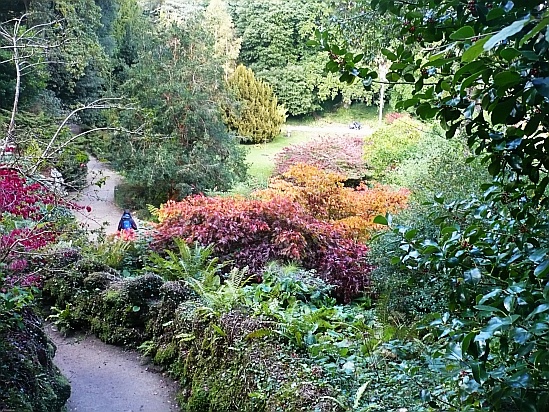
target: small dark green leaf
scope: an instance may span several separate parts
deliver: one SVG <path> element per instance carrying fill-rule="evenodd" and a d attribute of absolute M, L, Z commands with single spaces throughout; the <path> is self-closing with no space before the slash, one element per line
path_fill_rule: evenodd
<path fill-rule="evenodd" d="M 517 49 L 513 48 L 504 48 L 499 53 L 502 58 L 510 62 L 511 61 L 516 58 L 520 56 L 521 54 Z"/>
<path fill-rule="evenodd" d="M 486 17 L 486 18 L 488 21 L 496 19 L 500 17 L 504 16 L 505 13 L 503 9 L 499 7 L 496 7 L 489 11 Z"/>
<path fill-rule="evenodd" d="M 381 50 L 381 52 L 388 60 L 392 61 L 396 61 L 398 56 L 389 50 L 385 48 Z"/>

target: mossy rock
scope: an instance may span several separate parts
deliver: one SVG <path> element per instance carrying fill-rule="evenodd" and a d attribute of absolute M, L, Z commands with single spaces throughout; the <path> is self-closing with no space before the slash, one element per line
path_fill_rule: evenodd
<path fill-rule="evenodd" d="M 132 278 L 124 279 L 121 285 L 121 291 L 128 297 L 129 301 L 137 305 L 141 304 L 149 300 L 158 299 L 160 295 L 160 289 L 164 283 L 164 281 L 159 275 L 148 273 Z"/>
<path fill-rule="evenodd" d="M 112 283 L 120 279 L 120 277 L 108 272 L 95 272 L 88 275 L 84 280 L 84 287 L 88 290 L 92 291 L 97 290 L 104 290 L 108 288 Z"/>
<path fill-rule="evenodd" d="M 172 303 L 176 305 L 188 300 L 195 300 L 199 297 L 195 292 L 181 281 L 166 281 L 160 288 L 160 298 L 164 301 L 168 303 Z"/>
<path fill-rule="evenodd" d="M 16 325 L 4 324 L 0 333 L 0 380 L 1 384 L 0 397 L 0 411 L 59 412 L 64 411 L 64 406 L 70 395 L 70 386 L 67 380 L 53 363 L 55 347 L 45 334 L 40 319 L 28 308 L 22 313 L 23 329 Z"/>
<path fill-rule="evenodd" d="M 90 323 L 91 331 L 102 341 L 109 344 L 117 345 L 121 345 L 129 347 L 134 347 L 146 340 L 146 336 L 142 330 L 137 328 L 113 324 L 104 320 L 103 318 L 99 317 L 92 318 Z"/>

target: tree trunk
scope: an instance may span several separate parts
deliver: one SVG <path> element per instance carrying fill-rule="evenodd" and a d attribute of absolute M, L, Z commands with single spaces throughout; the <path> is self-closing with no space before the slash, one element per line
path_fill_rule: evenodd
<path fill-rule="evenodd" d="M 18 105 L 20 93 L 21 79 L 21 69 L 19 59 L 19 51 L 17 45 L 17 39 L 15 36 L 13 39 L 13 59 L 16 71 L 16 85 L 14 93 L 14 98 L 13 105 L 10 122 L 6 139 L 5 146 L 11 143 L 15 143 L 15 130 L 16 124 L 15 120 L 16 114 L 18 110 Z"/>

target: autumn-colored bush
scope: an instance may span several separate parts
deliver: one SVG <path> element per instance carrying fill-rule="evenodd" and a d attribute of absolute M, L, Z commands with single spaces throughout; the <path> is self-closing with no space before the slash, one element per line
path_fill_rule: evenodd
<path fill-rule="evenodd" d="M 70 206 L 64 202 L 60 202 L 55 194 L 39 183 L 29 181 L 16 170 L 0 164 L 0 262 L 16 259 L 18 252 L 27 252 L 38 249 L 52 242 L 60 234 L 56 231 L 53 217 L 57 206 Z"/>
<path fill-rule="evenodd" d="M 214 253 L 222 261 L 232 261 L 235 266 L 240 267 L 248 266 L 253 273 L 258 273 L 268 261 L 295 262 L 307 269 L 314 269 L 320 278 L 335 286 L 334 294 L 339 300 L 347 302 L 369 289 L 371 267 L 366 258 L 368 247 L 346 236 L 344 232 L 331 223 L 321 221 L 313 217 L 299 204 L 283 197 L 274 197 L 268 200 L 253 200 L 238 198 L 211 198 L 199 195 L 185 199 L 180 202 L 169 202 L 159 209 L 159 222 L 153 246 L 159 250 L 173 247 L 173 238 L 183 238 L 187 243 L 197 242 L 203 245 L 214 244 Z"/>
<path fill-rule="evenodd" d="M 298 164 L 293 166 L 281 176 L 272 179 L 267 189 L 255 192 L 255 196 L 260 199 L 269 200 L 282 196 L 301 205 L 314 218 L 332 223 L 339 227 L 349 236 L 355 239 L 364 240 L 368 239 L 372 232 L 380 227 L 372 222 L 375 216 L 389 212 L 394 213 L 406 207 L 409 191 L 405 189 L 396 190 L 390 187 L 377 184 L 372 187 L 361 184 L 355 188 L 345 187 L 343 183 L 345 177 L 340 174 L 324 171 L 308 164 Z"/>
<path fill-rule="evenodd" d="M 294 165 L 301 163 L 312 165 L 324 171 L 336 173 L 342 175 L 347 179 L 363 179 L 368 173 L 368 169 L 365 161 L 363 155 L 364 138 L 360 137 L 319 137 L 301 145 L 292 145 L 285 148 L 275 157 L 275 175 L 280 175 L 285 173 Z"/>

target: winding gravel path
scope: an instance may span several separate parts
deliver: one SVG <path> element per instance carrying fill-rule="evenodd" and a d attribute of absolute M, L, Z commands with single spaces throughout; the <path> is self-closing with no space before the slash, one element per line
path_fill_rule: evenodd
<path fill-rule="evenodd" d="M 95 230 L 101 228 L 105 224 L 106 234 L 116 233 L 118 222 L 122 214 L 122 210 L 114 203 L 114 191 L 116 186 L 121 182 L 122 178 L 119 174 L 109 169 L 106 165 L 91 157 L 88 163 L 88 175 L 87 179 L 88 183 L 87 187 L 81 191 L 75 199 L 78 204 L 85 207 L 89 207 L 89 209 L 84 209 L 76 213 L 77 220 L 88 230 Z"/>
<path fill-rule="evenodd" d="M 154 366 L 143 365 L 143 357 L 134 351 L 125 351 L 120 348 L 104 344 L 98 339 L 89 335 L 66 338 L 59 334 L 52 326 L 48 324 L 47 333 L 57 346 L 57 350 L 54 361 L 71 383 L 71 396 L 67 404 L 67 412 L 179 412 L 175 398 L 177 384 L 161 374 L 153 371 Z"/>
<path fill-rule="evenodd" d="M 143 364 L 144 358 L 134 351 L 125 351 L 121 348 L 105 344 L 93 336 L 87 335 L 69 338 L 62 337 L 52 325 L 46 325 L 46 331 L 57 347 L 54 361 L 71 383 L 71 396 L 67 404 L 67 412 L 179 412 L 175 398 L 177 384 L 170 379 L 154 370 L 154 366 Z M 122 210 L 114 204 L 114 189 L 121 180 L 121 176 L 93 157 L 88 164 L 88 186 L 75 199 L 79 205 L 91 207 L 89 212 L 85 209 L 77 213 L 77 220 L 88 230 L 98 229 L 104 224 L 107 235 L 116 232 Z M 99 187 L 94 183 L 104 178 L 104 183 Z M 91 239 L 96 237 L 90 234 Z"/>

